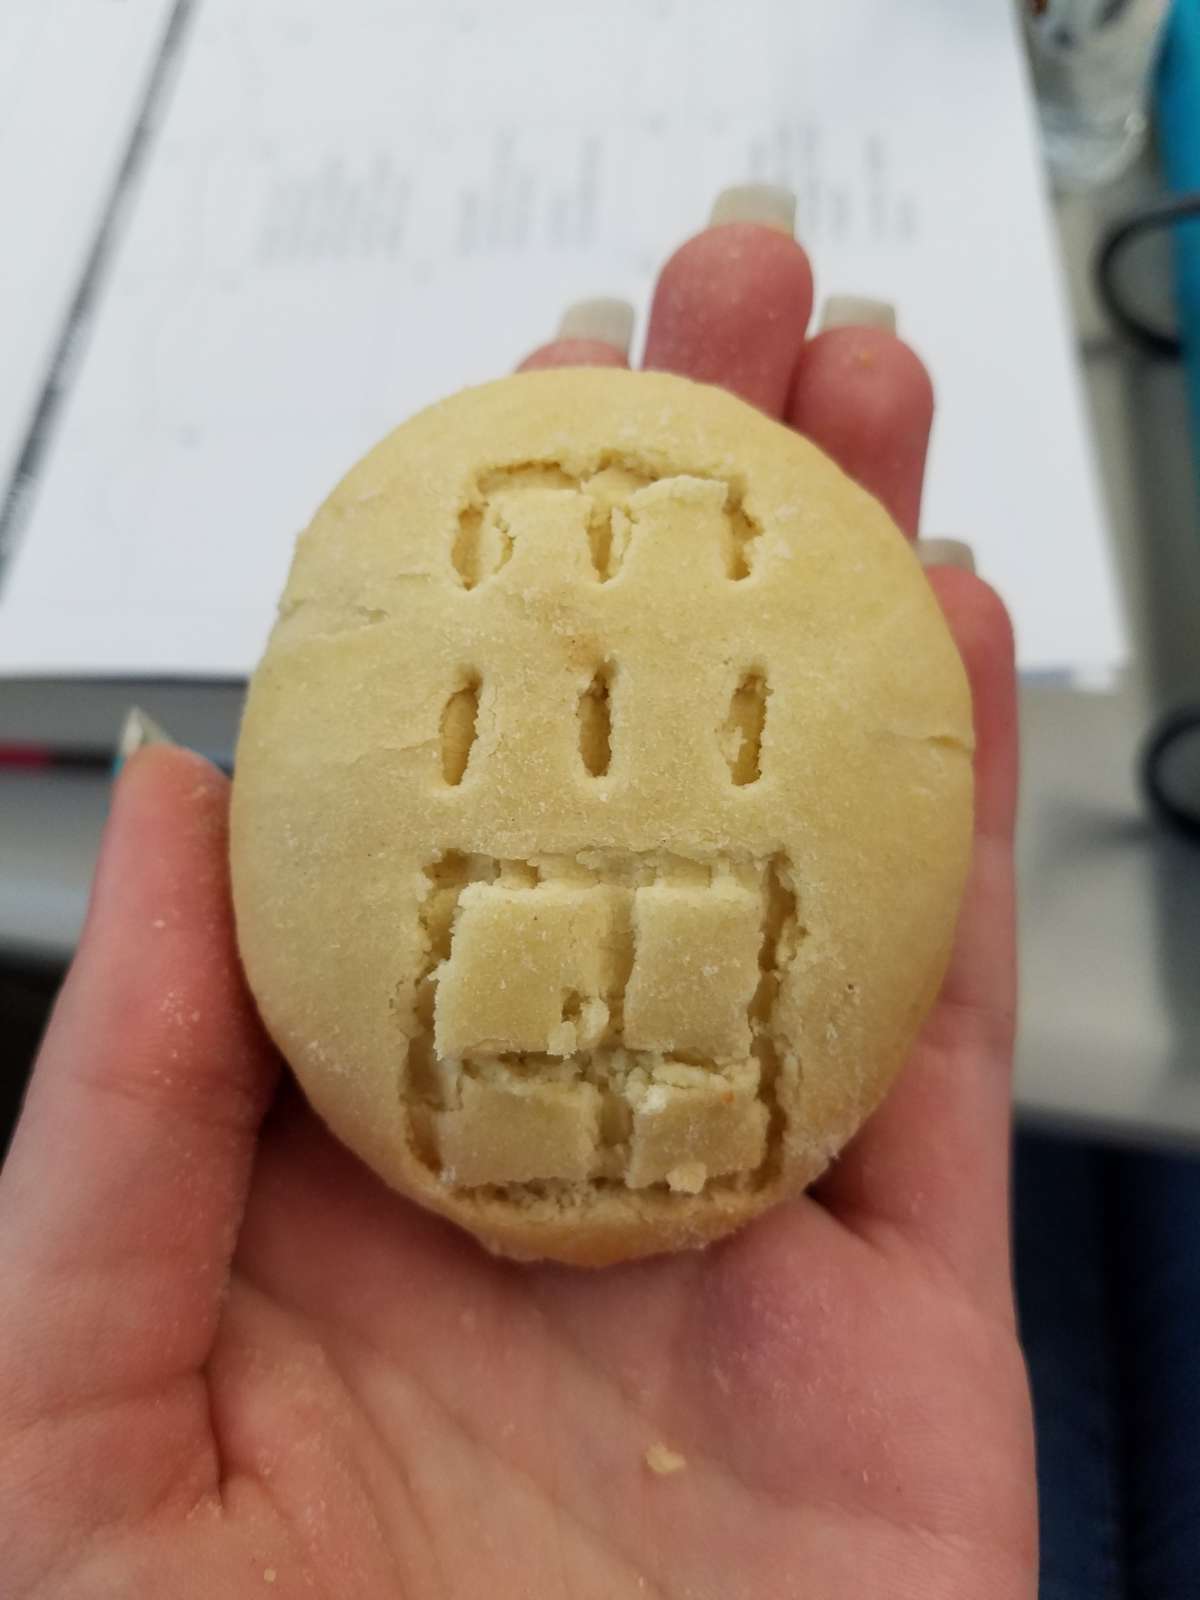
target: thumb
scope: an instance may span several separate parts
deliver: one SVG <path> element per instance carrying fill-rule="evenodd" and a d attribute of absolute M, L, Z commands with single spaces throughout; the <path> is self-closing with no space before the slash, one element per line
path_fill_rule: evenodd
<path fill-rule="evenodd" d="M 238 967 L 228 889 L 227 852 L 228 783 L 210 764 L 187 752 L 160 744 L 135 756 L 116 784 L 82 942 L 48 1029 L 0 1184 L 0 1253 L 13 1314 L 31 1322 L 17 1343 L 39 1357 L 23 1364 L 23 1398 L 32 1411 L 164 1381 L 201 1366 L 210 1348 L 253 1162 L 258 1127 L 277 1080 L 277 1059 L 256 1017 Z"/>

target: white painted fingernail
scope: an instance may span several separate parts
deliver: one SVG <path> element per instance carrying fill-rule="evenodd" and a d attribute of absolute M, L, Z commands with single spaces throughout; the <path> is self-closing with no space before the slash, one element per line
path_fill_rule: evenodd
<path fill-rule="evenodd" d="M 933 538 L 917 540 L 916 548 L 919 559 L 923 567 L 948 566 L 956 567 L 974 574 L 977 570 L 973 549 L 968 543 L 951 539 Z"/>
<path fill-rule="evenodd" d="M 559 325 L 556 337 L 593 340 L 611 345 L 627 355 L 631 345 L 635 316 L 633 305 L 626 300 L 602 297 L 575 302 L 565 310 Z"/>
<path fill-rule="evenodd" d="M 725 188 L 717 195 L 710 217 L 710 226 L 737 222 L 758 224 L 771 227 L 794 238 L 797 206 L 796 194 L 786 187 L 767 184 L 744 184 Z"/>
<path fill-rule="evenodd" d="M 896 309 L 893 303 L 866 297 L 847 295 L 831 295 L 825 302 L 820 323 L 821 331 L 848 326 L 879 328 L 895 334 L 897 324 Z"/>
<path fill-rule="evenodd" d="M 144 747 L 153 744 L 173 744 L 174 742 L 164 729 L 139 708 L 133 706 L 126 715 L 120 729 L 114 754 L 114 775 L 135 754 Z"/>

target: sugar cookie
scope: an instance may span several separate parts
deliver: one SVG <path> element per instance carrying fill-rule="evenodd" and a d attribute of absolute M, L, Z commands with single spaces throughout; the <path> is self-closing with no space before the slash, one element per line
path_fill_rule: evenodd
<path fill-rule="evenodd" d="M 972 803 L 970 699 L 961 661 L 916 557 L 881 507 L 810 444 L 727 393 L 669 376 L 601 369 L 528 373 L 456 395 L 399 427 L 348 473 L 301 537 L 270 645 L 252 683 L 237 753 L 232 830 L 233 879 L 240 952 L 263 1018 L 320 1116 L 389 1183 L 510 1255 L 595 1264 L 713 1240 L 814 1179 L 882 1097 L 937 992 L 947 959 L 969 855 Z"/>

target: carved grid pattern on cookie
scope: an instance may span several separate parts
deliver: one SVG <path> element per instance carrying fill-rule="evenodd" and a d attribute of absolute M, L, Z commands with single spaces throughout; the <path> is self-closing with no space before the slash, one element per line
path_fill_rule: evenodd
<path fill-rule="evenodd" d="M 586 503 L 585 519 L 591 564 L 596 578 L 605 583 L 618 575 L 628 550 L 632 529 L 629 500 L 641 489 L 669 480 L 655 473 L 643 462 L 614 451 L 601 455 L 594 470 L 583 474 L 571 473 L 555 460 L 535 461 L 494 469 L 476 479 L 459 516 L 451 554 L 455 573 L 463 588 L 470 591 L 499 573 L 513 556 L 513 512 L 523 496 L 545 490 L 568 491 Z M 723 488 L 725 501 L 721 554 L 727 576 L 735 582 L 750 576 L 761 529 L 745 510 L 742 497 L 733 484 L 711 478 Z"/>
<path fill-rule="evenodd" d="M 574 709 L 574 741 L 579 774 L 594 780 L 610 776 L 621 741 L 620 717 L 640 717 L 637 699 L 647 683 L 605 644 L 605 617 L 586 596 L 607 594 L 612 580 L 610 620 L 632 595 L 660 588 L 727 659 L 731 680 L 720 701 L 711 705 L 710 739 L 724 761 L 733 788 L 755 786 L 761 777 L 772 686 L 762 661 L 742 656 L 732 593 L 755 571 L 763 530 L 746 509 L 740 486 L 721 477 L 655 474 L 646 461 L 606 452 L 588 472 L 572 473 L 553 460 L 518 463 L 482 474 L 469 485 L 449 547 L 448 577 L 461 591 L 462 606 L 446 624 L 461 634 L 462 661 L 471 662 L 473 637 L 486 636 L 493 606 L 531 583 L 544 590 L 550 573 L 554 600 L 541 603 L 560 634 L 577 640 L 580 654 Z M 513 736 L 522 721 L 538 725 L 548 717 L 567 731 L 564 709 L 551 706 L 554 690 L 527 675 L 482 676 L 474 665 L 462 665 L 447 685 L 440 720 L 440 776 L 447 790 L 486 783 L 494 770 L 495 740 L 488 751 L 485 729 L 504 723 L 508 751 L 516 751 Z M 680 503 L 689 509 L 685 520 L 676 518 Z M 705 715 L 698 700 L 689 715 Z M 520 706 L 513 698 L 519 680 Z"/>
<path fill-rule="evenodd" d="M 407 1069 L 418 1149 L 446 1181 L 465 1187 L 598 1179 L 698 1193 L 711 1178 L 750 1178 L 764 1168 L 777 1122 L 771 1019 L 780 980 L 801 935 L 787 861 L 779 857 L 757 862 L 598 850 L 575 858 L 504 861 L 449 852 L 430 865 L 421 916 L 429 953 L 415 996 L 419 1033 L 410 1043 Z"/>

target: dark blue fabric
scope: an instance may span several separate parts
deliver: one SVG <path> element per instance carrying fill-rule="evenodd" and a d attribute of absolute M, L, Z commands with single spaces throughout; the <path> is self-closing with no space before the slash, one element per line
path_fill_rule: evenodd
<path fill-rule="evenodd" d="M 1041 1552 L 1041 1600 L 1125 1600 L 1122 1495 L 1118 1472 L 1121 1453 L 1115 1339 L 1110 1307 L 1105 1222 L 1106 1152 L 1084 1145 L 1023 1132 L 1017 1137 L 1014 1167 L 1014 1257 L 1019 1320 L 1033 1394 L 1036 1429 Z"/>
<path fill-rule="evenodd" d="M 1037 1430 L 1043 1600 L 1200 1600 L 1200 1160 L 1185 1156 L 1125 1151 L 1025 1132 L 1017 1138 L 1014 1167 L 1014 1257 L 1020 1324 L 1030 1374 Z"/>
<path fill-rule="evenodd" d="M 1126 1539 L 1130 1593 L 1138 1600 L 1193 1600 L 1200 1595 L 1200 1161 L 1185 1156 L 1126 1153 L 1110 1157 L 1109 1233 L 1114 1246 L 1113 1279 L 1119 1291 L 1112 1302 L 1117 1340 L 1126 1488 Z"/>

